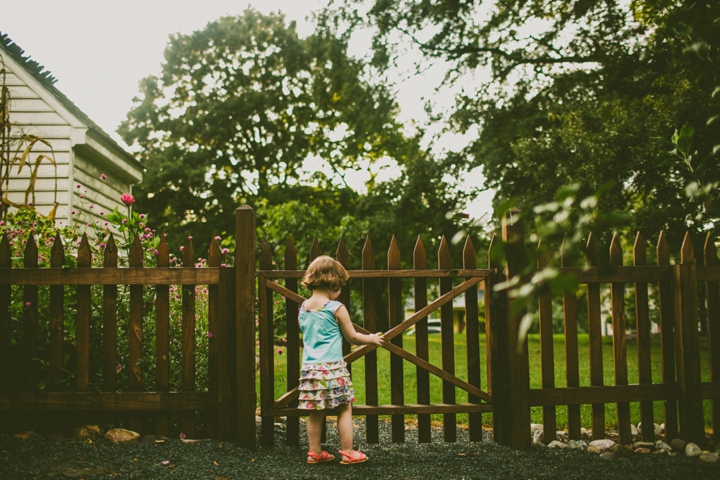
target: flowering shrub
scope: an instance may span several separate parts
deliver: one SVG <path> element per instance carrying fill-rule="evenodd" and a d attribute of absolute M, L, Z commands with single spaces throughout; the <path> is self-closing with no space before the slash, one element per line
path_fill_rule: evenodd
<path fill-rule="evenodd" d="M 120 200 L 128 209 L 126 213 L 117 208 L 111 213 L 98 212 L 106 221 L 85 219 L 82 209 L 96 211 L 95 206 L 81 203 L 81 209 L 70 211 L 74 221 L 71 225 L 57 225 L 31 208 L 23 208 L 13 213 L 8 213 L 4 222 L 0 222 L 0 235 L 6 234 L 11 247 L 13 268 L 21 268 L 28 239 L 32 236 L 38 244 L 38 267 L 49 267 L 52 246 L 56 238 L 61 239 L 64 249 L 63 267 L 77 267 L 78 251 L 83 233 L 87 233 L 93 266 L 102 266 L 104 252 L 111 231 L 119 248 L 118 267 L 127 266 L 130 246 L 137 234 L 143 251 L 143 264 L 147 267 L 156 267 L 160 238 L 155 231 L 147 227 L 147 215 L 132 211 L 134 197 L 124 193 Z M 33 359 L 38 368 L 38 390 L 46 390 L 49 375 L 50 339 L 49 325 L 50 313 L 50 289 L 47 285 L 38 287 L 38 305 L 34 307 L 23 301 L 23 287 L 12 286 L 11 308 L 11 365 L 3 367 L 9 369 L 16 385 L 20 383 L 22 369 L 23 317 L 26 309 L 37 310 L 35 321 L 37 336 L 37 357 Z M 195 323 L 195 346 L 196 384 L 198 390 L 206 390 L 208 383 L 208 347 L 213 338 L 213 332 L 208 331 L 208 288 L 197 285 L 194 289 L 196 298 Z M 155 308 L 156 288 L 146 285 L 143 289 L 143 348 L 140 362 L 145 390 L 156 390 L 155 360 L 156 342 Z M 103 383 L 103 286 L 91 286 L 90 348 L 90 391 L 101 391 Z M 75 387 L 77 295 L 75 286 L 64 286 L 63 368 L 65 375 L 61 382 L 61 388 L 72 391 Z M 130 287 L 120 284 L 117 291 L 117 340 L 115 376 L 118 391 L 127 391 L 129 366 L 129 308 Z M 181 385 L 182 335 L 182 286 L 170 286 L 169 350 L 170 354 L 170 390 L 179 390 Z M 182 266 L 182 257 L 170 253 L 170 266 Z M 204 258 L 193 262 L 196 267 L 204 267 L 207 263 Z M 79 195 L 81 202 L 87 202 L 86 193 Z M 103 174 L 101 180 L 108 178 Z"/>

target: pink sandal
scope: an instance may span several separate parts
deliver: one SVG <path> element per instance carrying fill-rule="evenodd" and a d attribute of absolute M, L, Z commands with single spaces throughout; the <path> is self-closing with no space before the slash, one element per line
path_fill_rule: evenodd
<path fill-rule="evenodd" d="M 315 462 L 308 459 L 307 464 L 316 464 L 333 461 L 335 459 L 334 455 L 330 454 L 326 451 L 323 450 L 320 454 L 315 454 L 312 450 L 308 450 L 308 456 L 314 458 Z"/>
<path fill-rule="evenodd" d="M 345 451 L 339 450 L 338 452 L 344 457 L 339 463 L 345 465 L 367 462 L 368 458 L 364 453 L 359 450 L 355 451 L 351 454 L 346 453 Z M 348 461 L 344 458 L 347 457 Z"/>

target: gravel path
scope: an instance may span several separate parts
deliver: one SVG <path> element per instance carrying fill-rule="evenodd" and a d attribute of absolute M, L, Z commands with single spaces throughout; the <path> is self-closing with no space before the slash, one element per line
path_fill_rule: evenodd
<path fill-rule="evenodd" d="M 457 443 L 443 443 L 441 429 L 433 429 L 433 444 L 417 444 L 417 430 L 410 424 L 406 429 L 406 444 L 391 444 L 390 423 L 380 423 L 381 443 L 369 445 L 364 442 L 364 421 L 357 419 L 355 432 L 356 446 L 368 454 L 370 459 L 367 463 L 353 466 L 339 465 L 338 461 L 320 465 L 305 465 L 307 442 L 303 437 L 300 447 L 284 446 L 284 426 L 276 426 L 276 446 L 248 451 L 228 442 L 208 441 L 187 444 L 175 439 L 160 443 L 116 444 L 100 439 L 89 442 L 73 438 L 54 440 L 40 436 L 22 439 L 7 435 L 0 436 L 0 480 L 62 478 L 106 479 L 114 478 L 153 479 L 262 479 L 341 478 L 444 479 L 476 478 L 489 479 L 577 478 L 628 479 L 676 479 L 691 480 L 720 478 L 720 463 L 710 464 L 695 458 L 661 455 L 640 455 L 608 461 L 586 452 L 542 449 L 520 452 L 498 446 L 488 439 L 483 442 L 469 443 L 466 430 L 458 429 Z M 329 420 L 327 449 L 334 453 L 338 447 L 335 424 Z"/>

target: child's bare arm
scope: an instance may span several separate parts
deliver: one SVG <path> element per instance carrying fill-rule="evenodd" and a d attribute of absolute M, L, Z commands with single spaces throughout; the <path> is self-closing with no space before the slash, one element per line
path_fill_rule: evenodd
<path fill-rule="evenodd" d="M 335 312 L 335 316 L 340 326 L 343 336 L 349 343 L 358 345 L 371 344 L 382 345 L 383 340 L 379 335 L 374 333 L 366 335 L 356 331 L 353 325 L 348 312 L 344 305 L 338 308 Z"/>

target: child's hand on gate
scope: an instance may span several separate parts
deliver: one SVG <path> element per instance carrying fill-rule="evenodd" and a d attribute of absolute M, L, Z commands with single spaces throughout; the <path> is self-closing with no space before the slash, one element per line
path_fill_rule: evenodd
<path fill-rule="evenodd" d="M 368 344 L 372 344 L 380 346 L 384 343 L 384 339 L 378 334 L 374 333 L 370 334 L 368 334 Z"/>

